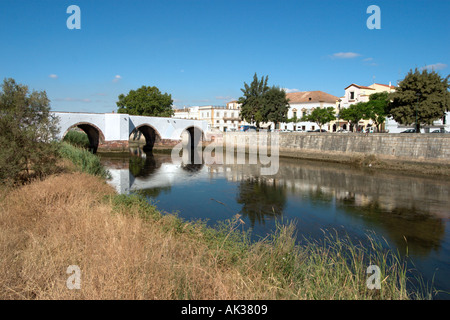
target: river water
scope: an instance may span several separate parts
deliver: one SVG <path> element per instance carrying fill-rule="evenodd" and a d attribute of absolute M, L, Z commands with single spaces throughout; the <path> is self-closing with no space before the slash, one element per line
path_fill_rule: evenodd
<path fill-rule="evenodd" d="M 347 234 L 354 240 L 366 238 L 367 233 L 375 233 L 378 237 L 386 239 L 391 248 L 396 249 L 403 255 L 407 252 L 415 270 L 430 284 L 434 277 L 434 289 L 450 292 L 450 180 L 444 178 L 402 174 L 388 171 L 362 169 L 344 165 L 321 162 L 279 158 L 279 172 L 272 176 L 261 175 L 261 164 L 209 164 L 185 164 L 181 161 L 173 161 L 170 154 L 147 154 L 138 149 L 130 149 L 130 155 L 100 154 L 103 164 L 110 170 L 112 177 L 110 183 L 121 193 L 141 192 L 163 212 L 176 212 L 184 219 L 207 219 L 210 226 L 239 214 L 245 223 L 244 228 L 251 228 L 254 238 L 263 237 L 274 230 L 277 221 L 295 221 L 297 228 L 297 235 L 311 239 L 322 239 L 324 230 Z M 439 293 L 435 299 L 450 299 L 450 293 Z"/>

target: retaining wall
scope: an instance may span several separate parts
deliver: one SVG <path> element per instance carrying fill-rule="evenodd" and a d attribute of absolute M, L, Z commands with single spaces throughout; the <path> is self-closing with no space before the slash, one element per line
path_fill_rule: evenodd
<path fill-rule="evenodd" d="M 406 161 L 427 162 L 432 162 L 450 164 L 450 134 L 389 134 L 373 133 L 368 135 L 356 133 L 299 133 L 295 132 L 281 133 L 266 133 L 260 134 L 256 133 L 226 132 L 217 141 L 223 140 L 224 145 L 233 138 L 239 146 L 245 145 L 248 149 L 249 142 L 252 145 L 261 138 L 267 139 L 267 143 L 270 147 L 270 139 L 271 135 L 278 134 L 279 155 L 288 157 L 311 158 L 337 160 L 374 155 L 381 159 L 393 159 Z"/>

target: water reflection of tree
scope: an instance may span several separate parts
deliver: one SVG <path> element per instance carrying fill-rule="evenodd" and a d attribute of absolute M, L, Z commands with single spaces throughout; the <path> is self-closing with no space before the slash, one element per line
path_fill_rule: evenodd
<path fill-rule="evenodd" d="M 129 169 L 131 173 L 134 177 L 148 177 L 158 169 L 161 167 L 162 161 L 158 161 L 152 153 L 146 153 L 145 156 L 131 156 L 129 160 Z"/>
<path fill-rule="evenodd" d="M 337 199 L 338 204 L 337 207 L 347 214 L 360 217 L 371 226 L 379 227 L 386 232 L 399 250 L 404 253 L 408 250 L 409 253 L 421 256 L 426 256 L 433 250 L 439 250 L 445 234 L 445 225 L 441 219 L 417 209 L 413 206 L 409 208 L 401 207 L 396 207 L 389 210 L 383 209 L 379 201 L 375 200 L 369 201 L 363 204 L 358 204 L 354 195 L 350 195 L 341 199 Z"/>
<path fill-rule="evenodd" d="M 274 179 L 270 184 L 257 178 L 249 178 L 251 179 L 241 181 L 238 190 L 237 202 L 243 205 L 240 213 L 249 219 L 253 228 L 256 222 L 259 224 L 264 224 L 265 218 L 266 216 L 271 217 L 281 216 L 283 212 L 286 202 L 286 191 L 284 187 L 277 186 Z"/>
<path fill-rule="evenodd" d="M 155 187 L 155 188 L 139 190 L 139 194 L 152 198 L 156 198 L 162 193 L 168 194 L 171 190 L 171 186 L 166 186 L 164 187 Z"/>

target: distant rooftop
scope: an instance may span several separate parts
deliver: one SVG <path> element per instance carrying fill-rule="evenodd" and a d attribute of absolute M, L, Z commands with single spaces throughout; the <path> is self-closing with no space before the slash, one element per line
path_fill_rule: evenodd
<path fill-rule="evenodd" d="M 339 98 L 333 95 L 326 93 L 322 91 L 307 91 L 303 92 L 297 92 L 287 93 L 286 96 L 289 99 L 289 103 L 294 103 L 315 102 L 324 102 L 335 103 Z"/>

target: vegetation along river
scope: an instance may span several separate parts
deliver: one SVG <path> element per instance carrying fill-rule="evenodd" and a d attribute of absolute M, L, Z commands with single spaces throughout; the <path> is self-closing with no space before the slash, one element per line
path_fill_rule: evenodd
<path fill-rule="evenodd" d="M 239 214 L 245 223 L 243 227 L 250 230 L 253 238 L 263 237 L 275 229 L 276 222 L 295 221 L 299 238 L 320 239 L 324 236 L 324 230 L 345 234 L 356 240 L 365 239 L 368 233 L 374 234 L 403 256 L 408 255 L 411 270 L 420 274 L 429 285 L 433 282 L 433 288 L 447 292 L 438 294 L 435 298 L 450 299 L 450 283 L 450 181 L 436 176 L 425 176 L 409 175 L 387 171 L 376 171 L 337 164 L 280 158 L 278 174 L 271 176 L 260 175 L 260 164 L 187 164 L 172 161 L 170 154 L 154 153 L 145 153 L 138 149 L 130 149 L 130 154 L 100 154 L 103 163 L 113 175 L 110 182 L 121 193 L 141 192 L 163 212 L 177 212 L 179 216 L 187 220 L 207 219 L 210 226 Z"/>

